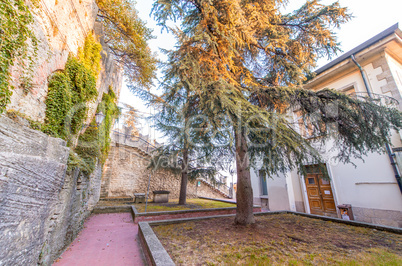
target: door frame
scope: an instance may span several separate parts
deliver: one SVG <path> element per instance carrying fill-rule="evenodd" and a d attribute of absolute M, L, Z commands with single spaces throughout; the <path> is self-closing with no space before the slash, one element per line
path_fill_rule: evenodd
<path fill-rule="evenodd" d="M 339 205 L 338 202 L 338 197 L 336 188 L 332 172 L 332 170 L 329 164 L 325 162 L 325 166 L 327 170 L 330 180 L 330 182 L 332 193 L 334 200 L 335 205 L 338 218 L 340 218 L 340 212 L 338 208 L 336 207 Z M 307 189 L 305 181 L 306 180 L 305 176 L 299 176 L 302 180 L 301 184 L 302 188 L 303 200 L 306 213 L 311 214 L 311 211 L 308 198 Z"/>

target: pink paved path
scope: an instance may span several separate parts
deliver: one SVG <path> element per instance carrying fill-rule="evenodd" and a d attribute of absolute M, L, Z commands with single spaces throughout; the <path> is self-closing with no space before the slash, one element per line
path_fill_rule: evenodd
<path fill-rule="evenodd" d="M 111 214 L 100 214 L 91 216 L 84 224 L 84 228 L 69 247 L 53 265 L 58 266 L 64 265 L 73 266 L 93 266 L 136 265 L 144 265 L 143 257 L 138 237 L 138 225 L 133 223 L 130 213 L 115 213 Z"/>

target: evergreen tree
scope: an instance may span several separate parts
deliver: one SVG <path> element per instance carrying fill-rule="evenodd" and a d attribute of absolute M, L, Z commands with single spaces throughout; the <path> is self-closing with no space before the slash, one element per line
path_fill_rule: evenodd
<path fill-rule="evenodd" d="M 138 13 L 135 7 L 136 2 L 132 0 L 96 0 L 99 10 L 97 17 L 102 24 L 104 33 L 103 39 L 116 59 L 121 65 L 124 71 L 129 87 L 135 91 L 136 87 L 147 88 L 149 89 L 155 76 L 156 64 L 156 59 L 154 53 L 153 55 L 147 43 L 152 37 L 152 32 L 138 16 Z"/>
<path fill-rule="evenodd" d="M 201 113 L 197 103 L 197 96 L 189 86 L 192 85 L 186 81 L 186 76 L 192 75 L 192 68 L 184 66 L 177 59 L 174 52 L 165 51 L 169 58 L 164 72 L 165 78 L 160 87 L 163 94 L 159 97 L 149 94 L 147 95 L 151 98 L 151 102 L 158 112 L 154 117 L 156 129 L 163 133 L 168 142 L 158 149 L 151 166 L 155 169 L 164 168 L 181 175 L 181 183 L 179 201 L 180 206 L 186 204 L 187 186 L 188 180 L 194 180 L 199 177 L 215 182 L 215 177 L 218 173 L 218 169 L 226 162 L 224 158 L 228 156 L 227 149 L 220 143 L 224 143 L 224 137 L 219 134 L 213 136 L 209 129 L 207 120 Z M 215 142 L 210 142 L 212 138 Z"/>
<path fill-rule="evenodd" d="M 236 156 L 237 178 L 237 211 L 235 223 L 245 225 L 255 222 L 252 211 L 253 196 L 250 177 L 250 164 L 258 165 L 259 160 L 263 162 L 263 169 L 270 175 L 287 172 L 292 169 L 298 169 L 303 173 L 304 165 L 323 161 L 313 144 L 294 130 L 291 122 L 286 115 L 289 111 L 299 110 L 306 120 L 313 122 L 311 126 L 322 135 L 318 142 L 323 143 L 329 139 L 335 137 L 334 147 L 339 149 L 338 160 L 349 162 L 351 156 L 360 157 L 368 152 L 381 149 L 388 140 L 391 128 L 398 129 L 402 128 L 401 113 L 394 109 L 388 109 L 369 100 L 361 101 L 328 89 L 317 92 L 304 90 L 301 85 L 306 80 L 318 57 L 334 55 L 338 50 L 338 45 L 334 34 L 331 29 L 339 26 L 350 18 L 346 8 L 340 7 L 338 2 L 327 6 L 323 5 L 317 0 L 308 1 L 297 10 L 289 14 L 282 14 L 280 8 L 287 3 L 283 0 L 159 0 L 154 3 L 153 13 L 159 24 L 164 26 L 168 20 L 178 20 L 181 24 L 180 30 L 175 31 L 178 38 L 178 46 L 174 53 L 175 60 L 179 66 L 191 69 L 188 74 L 180 77 L 187 87 L 195 105 L 190 107 L 207 116 L 214 129 L 222 128 L 222 119 L 216 118 L 224 116 L 226 121 L 231 121 Z"/>

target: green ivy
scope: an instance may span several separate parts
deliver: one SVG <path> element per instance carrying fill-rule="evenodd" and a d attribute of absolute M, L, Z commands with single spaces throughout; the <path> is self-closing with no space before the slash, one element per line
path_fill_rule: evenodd
<path fill-rule="evenodd" d="M 75 151 L 79 159 L 78 167 L 87 175 L 91 174 L 94 170 L 97 162 L 101 155 L 101 150 L 100 131 L 96 125 L 95 120 L 93 120 L 89 126 L 85 131 L 79 138 L 77 148 L 76 146 Z"/>
<path fill-rule="evenodd" d="M 86 38 L 84 46 L 79 48 L 78 53 L 78 57 L 80 62 L 81 62 L 89 69 L 91 69 L 95 77 L 97 78 L 100 72 L 101 68 L 101 63 L 100 65 L 102 47 L 100 43 L 96 41 L 94 35 L 92 34 L 88 34 Z"/>
<path fill-rule="evenodd" d="M 73 105 L 72 97 L 71 82 L 70 78 L 64 72 L 60 72 L 54 74 L 49 81 L 48 88 L 48 94 L 47 98 L 45 102 L 47 107 L 46 111 L 46 115 L 45 124 L 43 131 L 53 136 L 58 137 L 65 139 L 68 135 L 68 133 L 65 129 L 64 124 L 67 116 Z"/>
<path fill-rule="evenodd" d="M 33 17 L 31 12 L 24 0 L 2 0 L 0 3 L 0 114 L 4 112 L 6 106 L 10 101 L 12 93 L 9 82 L 10 80 L 10 69 L 17 60 L 22 66 L 26 60 L 29 62 L 29 69 L 31 69 L 33 64 L 33 59 L 36 54 L 37 48 L 37 40 L 33 32 L 29 26 L 33 21 Z M 32 52 L 29 51 L 28 47 L 32 47 Z M 34 5 L 37 1 L 33 1 Z"/>
<path fill-rule="evenodd" d="M 107 158 L 110 147 L 110 132 L 112 128 L 114 120 L 119 116 L 120 112 L 117 106 L 116 101 L 117 99 L 111 87 L 109 87 L 109 92 L 103 95 L 102 101 L 98 107 L 98 112 L 102 111 L 105 116 L 103 123 L 98 128 L 94 119 L 85 131 L 79 138 L 77 147 L 75 149 L 75 153 L 70 154 L 69 164 L 70 170 L 73 167 L 78 167 L 87 175 L 93 172 L 98 161 L 103 164 Z"/>
<path fill-rule="evenodd" d="M 96 80 L 94 75 L 91 69 L 86 68 L 84 64 L 80 62 L 75 58 L 70 58 L 66 66 L 65 71 L 71 82 L 72 102 L 73 106 L 68 115 L 71 120 L 67 120 L 66 127 L 71 129 L 71 134 L 77 134 L 81 129 L 87 113 L 88 108 L 85 103 L 95 99 L 97 95 Z M 71 121 L 70 125 L 67 124 Z"/>
<path fill-rule="evenodd" d="M 111 141 L 110 137 L 110 133 L 112 129 L 114 121 L 119 117 L 120 111 L 116 104 L 117 98 L 110 85 L 108 93 L 103 95 L 102 100 L 98 107 L 98 112 L 101 111 L 105 114 L 105 118 L 103 122 L 100 127 L 100 133 L 101 161 L 102 163 L 107 159 L 110 148 Z"/>
<path fill-rule="evenodd" d="M 94 100 L 97 97 L 96 78 L 97 73 L 93 70 L 98 68 L 100 57 L 100 44 L 94 41 L 94 37 L 90 34 L 87 38 L 84 45 L 85 49 L 80 49 L 80 59 L 70 56 L 69 57 L 64 71 L 53 74 L 49 80 L 48 91 L 48 95 L 46 101 L 46 114 L 44 132 L 56 137 L 59 137 L 68 140 L 70 136 L 79 133 L 82 127 L 88 111 L 87 102 Z M 94 59 L 90 65 L 88 58 Z"/>
<path fill-rule="evenodd" d="M 43 131 L 53 136 L 62 138 L 66 140 L 70 140 L 70 136 L 80 132 L 87 114 L 87 102 L 94 100 L 97 96 L 96 83 L 96 77 L 99 73 L 100 69 L 100 57 L 101 47 L 91 34 L 86 40 L 83 48 L 79 49 L 77 58 L 71 56 L 69 57 L 64 71 L 53 74 L 49 80 L 48 93 L 46 101 L 46 116 Z M 110 144 L 110 131 L 113 125 L 113 121 L 119 116 L 119 110 L 116 103 L 117 98 L 111 86 L 109 86 L 109 92 L 104 94 L 102 98 L 102 102 L 98 105 L 98 112 L 102 111 L 105 117 L 103 122 L 98 129 L 94 118 L 79 138 L 76 147 L 72 148 L 70 154 L 68 164 L 68 169 L 71 170 L 76 167 L 80 168 L 85 175 L 89 175 L 94 171 L 95 167 L 98 162 L 102 163 L 106 160 Z"/>

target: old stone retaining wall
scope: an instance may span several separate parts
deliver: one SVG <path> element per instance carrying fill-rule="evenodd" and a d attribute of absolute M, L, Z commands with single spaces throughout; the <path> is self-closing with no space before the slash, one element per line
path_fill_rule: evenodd
<path fill-rule="evenodd" d="M 69 149 L 62 140 L 53 138 L 11 120 L 1 115 L 0 120 L 0 235 L 0 265 L 33 265 L 37 263 L 42 246 L 45 241 L 49 218 L 56 203 L 61 187 L 63 186 Z"/>
<path fill-rule="evenodd" d="M 78 48 L 83 46 L 87 35 L 93 32 L 97 35 L 104 49 L 102 52 L 102 65 L 101 72 L 97 80 L 98 96 L 97 100 L 89 104 L 88 123 L 96 112 L 96 107 L 102 98 L 102 94 L 108 90 L 109 85 L 112 85 L 116 94 L 119 95 L 122 82 L 122 72 L 119 66 L 116 65 L 105 44 L 102 38 L 103 34 L 101 24 L 95 22 L 98 10 L 95 0 L 65 0 L 61 1 L 49 0 L 39 0 L 39 8 L 33 8 L 34 20 L 32 27 L 35 34 L 38 40 L 38 47 L 37 55 L 33 69 L 32 87 L 28 90 L 21 87 L 21 78 L 26 72 L 26 67 L 22 67 L 17 64 L 11 69 L 11 83 L 14 87 L 10 102 L 7 106 L 7 110 L 11 109 L 24 114 L 32 120 L 42 122 L 44 121 L 46 108 L 45 101 L 48 91 L 48 80 L 51 75 L 57 71 L 64 69 L 69 54 L 77 55 Z"/>
<path fill-rule="evenodd" d="M 84 219 L 89 215 L 99 199 L 102 168 L 99 164 L 89 178 L 76 169 L 66 173 L 69 149 L 63 140 L 50 137 L 41 132 L 30 129 L 27 121 L 18 117 L 13 120 L 0 115 L 0 265 L 34 265 L 38 264 L 49 265 L 77 235 L 82 226 Z M 39 8 L 34 9 L 34 22 L 32 27 L 38 39 L 38 54 L 33 71 L 32 86 L 28 91 L 21 88 L 20 77 L 25 74 L 22 66 L 16 64 L 11 70 L 11 84 L 15 87 L 7 110 L 13 109 L 36 121 L 44 122 L 46 107 L 45 102 L 48 90 L 48 78 L 56 71 L 64 69 L 69 54 L 76 55 L 79 47 L 83 46 L 86 36 L 94 31 L 103 47 L 100 72 L 97 82 L 98 98 L 90 104 L 86 124 L 91 121 L 104 92 L 111 86 L 118 97 L 123 79 L 121 68 L 116 64 L 102 39 L 102 26 L 95 21 L 98 10 L 95 0 L 39 0 Z"/>
<path fill-rule="evenodd" d="M 132 197 L 134 193 L 146 193 L 150 170 L 146 168 L 149 164 L 150 157 L 145 155 L 138 148 L 120 144 L 112 143 L 111 149 L 107 160 L 104 166 L 104 173 L 102 179 L 102 189 L 101 198 L 114 197 Z M 150 191 L 159 190 L 166 190 L 170 191 L 169 198 L 179 198 L 180 184 L 180 176 L 174 176 L 171 172 L 164 170 L 160 170 L 151 175 Z M 223 198 L 224 196 L 213 189 L 202 181 L 197 187 L 197 181 L 188 182 L 187 193 L 187 197 L 190 198 L 201 196 L 215 198 Z M 154 195 L 150 193 L 151 200 Z"/>
<path fill-rule="evenodd" d="M 39 264 L 46 265 L 50 265 L 64 250 L 75 238 L 82 228 L 84 220 L 88 217 L 99 200 L 100 192 L 101 166 L 98 166 L 90 176 L 86 176 L 77 168 L 67 173 L 65 177 L 65 182 L 57 198 L 57 202 L 46 222 L 47 224 L 45 241 L 42 247 L 39 259 Z"/>
<path fill-rule="evenodd" d="M 15 88 L 7 109 L 13 109 L 25 114 L 32 119 L 37 121 L 44 122 L 46 106 L 44 102 L 47 95 L 48 85 L 48 77 L 57 70 L 63 70 L 65 66 L 69 53 L 76 55 L 79 47 L 83 45 L 87 34 L 93 30 L 96 16 L 98 9 L 95 0 L 66 0 L 62 1 L 48 0 L 40 0 L 38 8 L 33 8 L 35 21 L 32 26 L 32 28 L 38 40 L 38 55 L 35 61 L 35 65 L 33 70 L 34 76 L 32 80 L 32 88 L 27 91 L 20 87 L 20 78 L 24 73 L 25 69 L 18 65 L 12 68 L 12 84 Z"/>
<path fill-rule="evenodd" d="M 19 118 L 14 121 L 4 116 L 0 116 L 0 248 L 0 265 L 50 265 L 61 253 L 64 249 L 75 237 L 81 229 L 84 219 L 89 215 L 99 199 L 100 193 L 101 166 L 97 167 L 90 177 L 83 175 L 78 168 L 66 173 L 69 149 L 63 140 L 50 137 L 38 131 L 33 130 L 24 125 L 26 121 Z"/>

